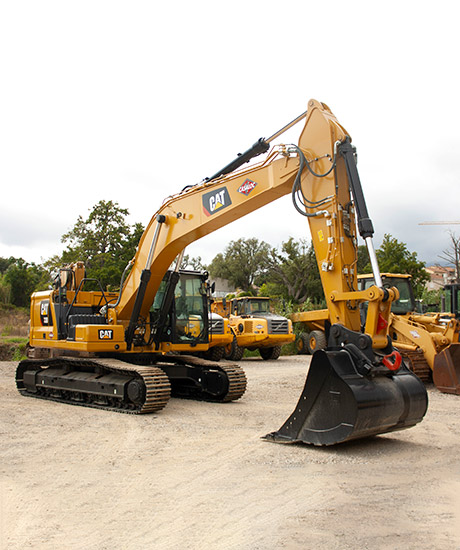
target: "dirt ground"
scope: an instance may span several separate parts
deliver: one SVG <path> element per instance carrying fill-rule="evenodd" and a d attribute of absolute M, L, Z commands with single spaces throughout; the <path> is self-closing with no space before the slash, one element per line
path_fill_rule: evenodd
<path fill-rule="evenodd" d="M 293 409 L 302 390 L 309 358 L 297 356 L 266 362 L 256 359 L 241 362 L 248 376 L 248 391 L 239 402 L 218 404 L 172 399 L 163 411 L 155 415 L 133 416 L 42 401 L 20 396 L 14 385 L 14 362 L 0 362 L 0 547 L 7 549 L 94 549 L 98 550 L 179 549 L 254 550 L 295 549 L 408 549 L 427 550 L 460 549 L 460 397 L 441 393 L 429 387 L 430 408 L 422 424 L 407 430 L 328 448 L 275 444 L 259 439 L 266 433 L 278 429 Z"/>

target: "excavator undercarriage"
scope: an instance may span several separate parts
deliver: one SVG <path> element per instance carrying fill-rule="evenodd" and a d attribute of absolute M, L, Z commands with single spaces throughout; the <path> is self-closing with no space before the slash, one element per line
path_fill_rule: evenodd
<path fill-rule="evenodd" d="M 22 395 L 96 408 L 134 414 L 141 414 L 159 411 L 167 404 L 170 396 L 218 402 L 227 402 L 239 399 L 245 393 L 247 380 L 243 370 L 236 364 L 218 364 L 192 356 L 178 355 L 165 356 L 133 357 L 127 359 L 136 360 L 138 364 L 127 362 L 124 356 L 123 360 L 110 358 L 79 358 L 62 356 L 46 359 L 25 359 L 19 363 L 16 374 L 17 387 Z"/>

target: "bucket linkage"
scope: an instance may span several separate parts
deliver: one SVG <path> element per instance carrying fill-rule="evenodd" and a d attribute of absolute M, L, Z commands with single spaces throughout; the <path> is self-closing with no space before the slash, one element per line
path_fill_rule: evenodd
<path fill-rule="evenodd" d="M 367 335 L 353 332 L 340 325 L 333 325 L 328 348 L 314 353 L 304 388 L 294 411 L 278 431 L 266 435 L 263 439 L 283 443 L 301 442 L 316 445 L 332 445 L 351 440 L 409 428 L 422 420 L 427 410 L 428 401 L 426 389 L 420 379 L 407 368 L 401 360 L 401 356 L 389 345 L 383 350 L 372 350 L 372 339 Z"/>

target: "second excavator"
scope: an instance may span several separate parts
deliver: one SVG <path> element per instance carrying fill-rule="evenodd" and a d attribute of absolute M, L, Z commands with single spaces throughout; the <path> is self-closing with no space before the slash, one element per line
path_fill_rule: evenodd
<path fill-rule="evenodd" d="M 170 351 L 199 351 L 206 348 L 208 316 L 204 281 L 197 277 L 179 281 L 180 256 L 188 244 L 287 194 L 291 194 L 296 210 L 308 220 L 329 312 L 328 347 L 313 355 L 305 385 L 294 411 L 280 429 L 267 435 L 267 439 L 277 442 L 302 442 L 317 445 L 328 445 L 411 427 L 421 421 L 427 409 L 427 394 L 422 382 L 407 369 L 398 352 L 393 348 L 388 332 L 391 303 L 399 296 L 396 289 L 383 287 L 372 241 L 373 227 L 368 214 L 357 170 L 355 149 L 348 134 L 325 104 L 311 99 L 305 112 L 268 139 L 261 138 L 248 150 L 211 177 L 167 199 L 153 216 L 141 239 L 135 256 L 117 294 L 83 290 L 85 280 L 84 271 L 74 268 L 61 271 L 53 290 L 33 294 L 31 305 L 30 347 L 34 356 L 19 363 L 16 376 L 17 387 L 23 395 L 90 406 L 142 413 L 158 410 L 166 404 L 171 386 L 176 395 L 226 401 L 237 399 L 244 393 L 246 378 L 238 365 L 218 365 L 185 355 L 169 355 Z M 365 290 L 358 290 L 356 273 L 358 232 L 355 223 L 369 250 L 375 284 Z M 304 118 L 305 123 L 297 145 L 270 145 L 281 134 Z M 358 304 L 368 302 L 366 323 L 362 332 Z M 243 167 L 248 161 L 266 152 L 263 162 Z M 154 300 L 166 273 L 164 291 L 153 308 Z M 192 318 L 195 330 L 186 330 Z M 169 269 L 176 258 L 176 268 Z"/>

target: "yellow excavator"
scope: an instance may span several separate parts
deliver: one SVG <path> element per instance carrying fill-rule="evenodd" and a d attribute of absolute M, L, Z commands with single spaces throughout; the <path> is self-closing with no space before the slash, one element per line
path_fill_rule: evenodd
<path fill-rule="evenodd" d="M 292 414 L 278 430 L 264 436 L 271 441 L 331 445 L 350 440 L 408 428 L 420 422 L 426 413 L 428 400 L 424 385 L 406 366 L 392 345 L 388 332 L 391 303 L 399 296 L 396 289 L 383 287 L 372 240 L 373 226 L 368 214 L 356 165 L 356 152 L 349 135 L 325 104 L 311 99 L 307 111 L 267 139 L 261 138 L 250 148 L 212 176 L 170 197 L 153 216 L 140 240 L 136 254 L 117 294 L 83 290 L 84 272 L 76 268 L 64 270 L 57 279 L 53 290 L 34 293 L 31 304 L 30 347 L 36 355 L 19 363 L 16 375 L 17 387 L 23 395 L 126 412 L 143 413 L 158 410 L 166 404 L 170 394 L 193 398 L 226 401 L 240 398 L 246 386 L 245 374 L 237 365 L 212 363 L 186 355 L 170 355 L 169 351 L 199 351 L 199 346 L 206 348 L 208 310 L 198 298 L 205 296 L 204 281 L 193 277 L 179 281 L 180 256 L 188 244 L 287 194 L 291 194 L 295 209 L 308 220 L 325 293 L 331 322 L 327 348 L 313 354 L 304 389 Z M 367 245 L 376 284 L 363 291 L 356 286 L 357 235 L 356 220 L 361 235 Z M 297 145 L 269 145 L 281 134 L 304 118 L 305 123 Z M 169 270 L 160 308 L 152 308 L 155 296 L 165 275 Z M 186 328 L 192 316 L 201 318 L 203 330 L 196 334 Z M 368 302 L 366 324 L 362 332 L 359 305 L 363 301 Z M 252 158 L 265 153 L 264 161 L 244 167 Z"/>

